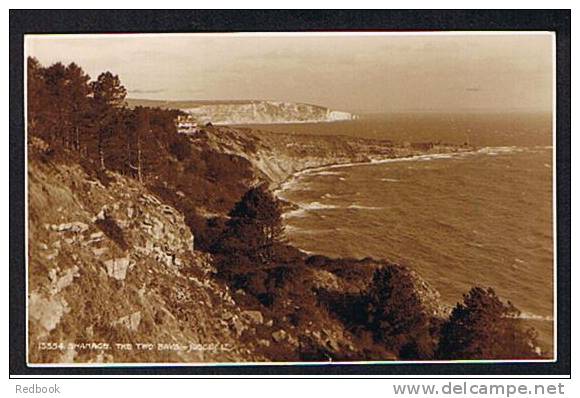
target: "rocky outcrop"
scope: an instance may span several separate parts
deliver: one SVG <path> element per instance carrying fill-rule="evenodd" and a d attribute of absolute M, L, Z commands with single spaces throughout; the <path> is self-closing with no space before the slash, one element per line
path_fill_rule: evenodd
<path fill-rule="evenodd" d="M 29 164 L 29 258 L 28 264 L 29 357 L 30 363 L 103 362 L 232 362 L 266 360 L 250 345 L 240 344 L 239 330 L 252 330 L 264 320 L 259 312 L 243 311 L 236 303 L 227 287 L 212 276 L 215 272 L 210 255 L 194 251 L 194 239 L 179 212 L 163 203 L 134 180 L 111 174 L 112 183 L 106 187 L 83 172 L 80 166 L 38 162 L 32 152 Z M 224 320 L 224 313 L 232 314 L 228 320 Z"/>
<path fill-rule="evenodd" d="M 127 271 L 131 263 L 131 260 L 128 256 L 123 258 L 116 258 L 104 261 L 104 264 L 106 268 L 108 276 L 118 280 L 124 280 L 126 277 Z"/>
<path fill-rule="evenodd" d="M 434 287 L 415 271 L 406 266 L 391 263 L 385 260 L 377 260 L 369 258 L 361 260 L 349 259 L 330 259 L 323 256 L 316 256 L 310 258 L 312 276 L 310 278 L 315 289 L 329 292 L 356 295 L 364 295 L 371 287 L 374 272 L 379 269 L 391 266 L 403 268 L 410 278 L 415 291 L 422 305 L 425 315 L 431 317 L 444 318 L 448 316 L 450 309 L 442 304 L 440 294 Z"/>

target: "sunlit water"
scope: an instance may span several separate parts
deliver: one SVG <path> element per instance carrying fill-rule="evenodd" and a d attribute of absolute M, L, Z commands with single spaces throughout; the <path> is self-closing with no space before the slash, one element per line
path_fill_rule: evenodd
<path fill-rule="evenodd" d="M 480 148 L 472 153 L 428 156 L 363 165 L 334 167 L 313 170 L 287 182 L 278 193 L 283 198 L 297 204 L 297 208 L 284 214 L 288 238 L 304 251 L 332 256 L 384 258 L 408 265 L 418 271 L 440 291 L 444 303 L 454 305 L 473 285 L 492 286 L 502 298 L 510 301 L 522 311 L 522 316 L 539 331 L 543 347 L 552 350 L 553 296 L 552 152 L 549 119 L 502 118 L 494 122 L 480 116 L 458 118 L 462 123 L 440 120 L 429 114 L 433 129 L 448 142 L 462 142 L 467 133 L 472 144 L 476 141 Z M 358 122 L 361 136 L 377 135 L 377 130 L 382 132 L 380 138 L 414 141 L 436 133 L 425 132 L 425 123 L 419 116 L 415 132 L 412 122 L 407 120 L 409 132 L 382 130 L 380 120 Z M 309 130 L 316 133 L 335 131 L 356 135 L 357 121 L 346 125 L 312 125 Z M 304 133 L 309 126 L 294 126 Z M 293 131 L 291 126 L 285 126 L 283 131 Z M 450 125 L 456 129 L 454 134 L 449 133 Z M 369 123 L 374 127 L 369 133 Z"/>

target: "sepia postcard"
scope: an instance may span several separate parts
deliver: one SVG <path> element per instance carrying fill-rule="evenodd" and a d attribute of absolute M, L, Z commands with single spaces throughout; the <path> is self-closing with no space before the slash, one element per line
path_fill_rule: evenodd
<path fill-rule="evenodd" d="M 444 363 L 452 361 L 512 361 L 551 362 L 556 360 L 555 135 L 555 34 L 550 32 L 398 32 L 69 34 L 25 34 L 27 365 L 32 366 L 181 365 Z"/>

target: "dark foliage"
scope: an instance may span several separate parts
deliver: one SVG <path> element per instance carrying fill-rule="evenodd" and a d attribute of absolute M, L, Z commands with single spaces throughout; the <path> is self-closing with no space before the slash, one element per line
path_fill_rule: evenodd
<path fill-rule="evenodd" d="M 224 232 L 227 219 L 220 217 L 216 217 L 206 218 L 194 212 L 190 212 L 185 218 L 186 223 L 194 233 L 196 237 L 196 247 L 201 250 L 206 251 L 210 251 L 212 246 L 216 244 Z"/>
<path fill-rule="evenodd" d="M 102 219 L 97 219 L 95 223 L 98 228 L 109 238 L 113 241 L 123 250 L 127 250 L 128 246 L 125 240 L 123 231 L 122 229 L 113 218 L 107 215 Z"/>
<path fill-rule="evenodd" d="M 222 233 L 223 223 L 217 220 L 212 220 L 212 216 L 203 216 L 197 212 L 201 207 L 216 213 L 228 212 L 246 191 L 248 182 L 253 176 L 250 163 L 246 159 L 236 156 L 219 153 L 207 147 L 204 151 L 192 150 L 188 158 L 182 161 L 175 159 L 166 163 L 152 172 L 156 177 L 148 180 L 149 187 L 166 201 L 170 203 L 184 214 L 186 222 L 196 237 L 196 247 L 202 250 L 208 251 Z M 220 179 L 215 179 L 215 175 L 220 175 Z"/>
<path fill-rule="evenodd" d="M 177 160 L 182 161 L 188 159 L 191 155 L 191 147 L 188 142 L 180 141 L 174 141 L 169 146 L 169 150 L 171 154 L 175 156 Z"/>
<path fill-rule="evenodd" d="M 534 351 L 537 344 L 535 331 L 531 329 L 524 330 L 518 318 L 520 312 L 510 303 L 506 304 L 502 303 L 493 290 L 474 286 L 468 294 L 464 295 L 464 303 L 458 303 L 447 322 L 442 326 L 440 341 L 436 356 L 441 359 L 514 359 L 537 358 L 538 354 Z"/>
<path fill-rule="evenodd" d="M 369 276 L 368 260 L 351 260 L 346 264 L 344 259 L 336 260 L 327 259 L 323 256 L 313 256 L 307 259 L 307 264 L 322 267 L 350 281 L 364 280 L 370 277 L 372 281 L 368 289 L 357 293 L 330 292 L 323 290 L 318 291 L 319 302 L 339 319 L 358 341 L 361 347 L 365 347 L 366 357 L 376 359 L 379 353 L 403 359 L 432 359 L 437 339 L 437 322 L 428 316 L 417 294 L 415 284 L 411 274 L 405 267 L 389 264 L 385 264 Z"/>
<path fill-rule="evenodd" d="M 108 72 L 101 73 L 95 81 L 90 82 L 90 77 L 79 67 L 73 63 L 67 66 L 57 63 L 47 67 L 41 66 L 35 58 L 29 58 L 27 73 L 28 125 L 30 134 L 41 138 L 50 145 L 52 150 L 75 152 L 85 163 L 92 162 L 94 168 L 113 170 L 143 181 L 147 178 L 159 174 L 175 158 L 182 160 L 188 156 L 190 150 L 187 138 L 177 134 L 174 120 L 180 111 L 138 107 L 132 110 L 125 106 L 126 91 L 118 76 Z"/>
<path fill-rule="evenodd" d="M 226 224 L 226 229 L 222 237 L 213 247 L 213 251 L 227 257 L 235 257 L 236 262 L 246 262 L 253 263 L 257 266 L 267 264 L 275 260 L 277 244 L 283 240 L 283 228 L 281 220 L 281 209 L 279 203 L 264 186 L 259 186 L 249 190 L 229 213 L 230 218 Z"/>
<path fill-rule="evenodd" d="M 376 338 L 382 341 L 390 348 L 398 352 L 401 357 L 407 359 L 431 358 L 433 349 L 429 329 L 429 320 L 425 313 L 422 303 L 416 291 L 412 277 L 407 269 L 403 267 L 392 265 L 377 270 L 374 275 L 372 287 L 369 293 L 369 324 L 374 333 Z"/>

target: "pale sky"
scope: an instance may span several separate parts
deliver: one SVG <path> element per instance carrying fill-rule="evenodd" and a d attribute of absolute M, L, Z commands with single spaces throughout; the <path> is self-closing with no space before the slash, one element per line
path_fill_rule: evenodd
<path fill-rule="evenodd" d="M 266 34 L 262 35 L 200 34 L 160 35 L 35 35 L 26 37 L 26 54 L 36 57 L 45 66 L 58 61 L 65 63 L 76 62 L 93 78 L 107 70 L 119 75 L 128 92 L 128 97 L 164 100 L 201 100 L 260 99 L 318 104 L 337 110 L 360 112 L 385 112 L 406 110 L 429 111 L 549 111 L 552 107 L 552 35 L 547 33 L 533 34 L 453 35 L 443 34 L 381 35 L 349 36 L 344 34 L 286 35 Z"/>

